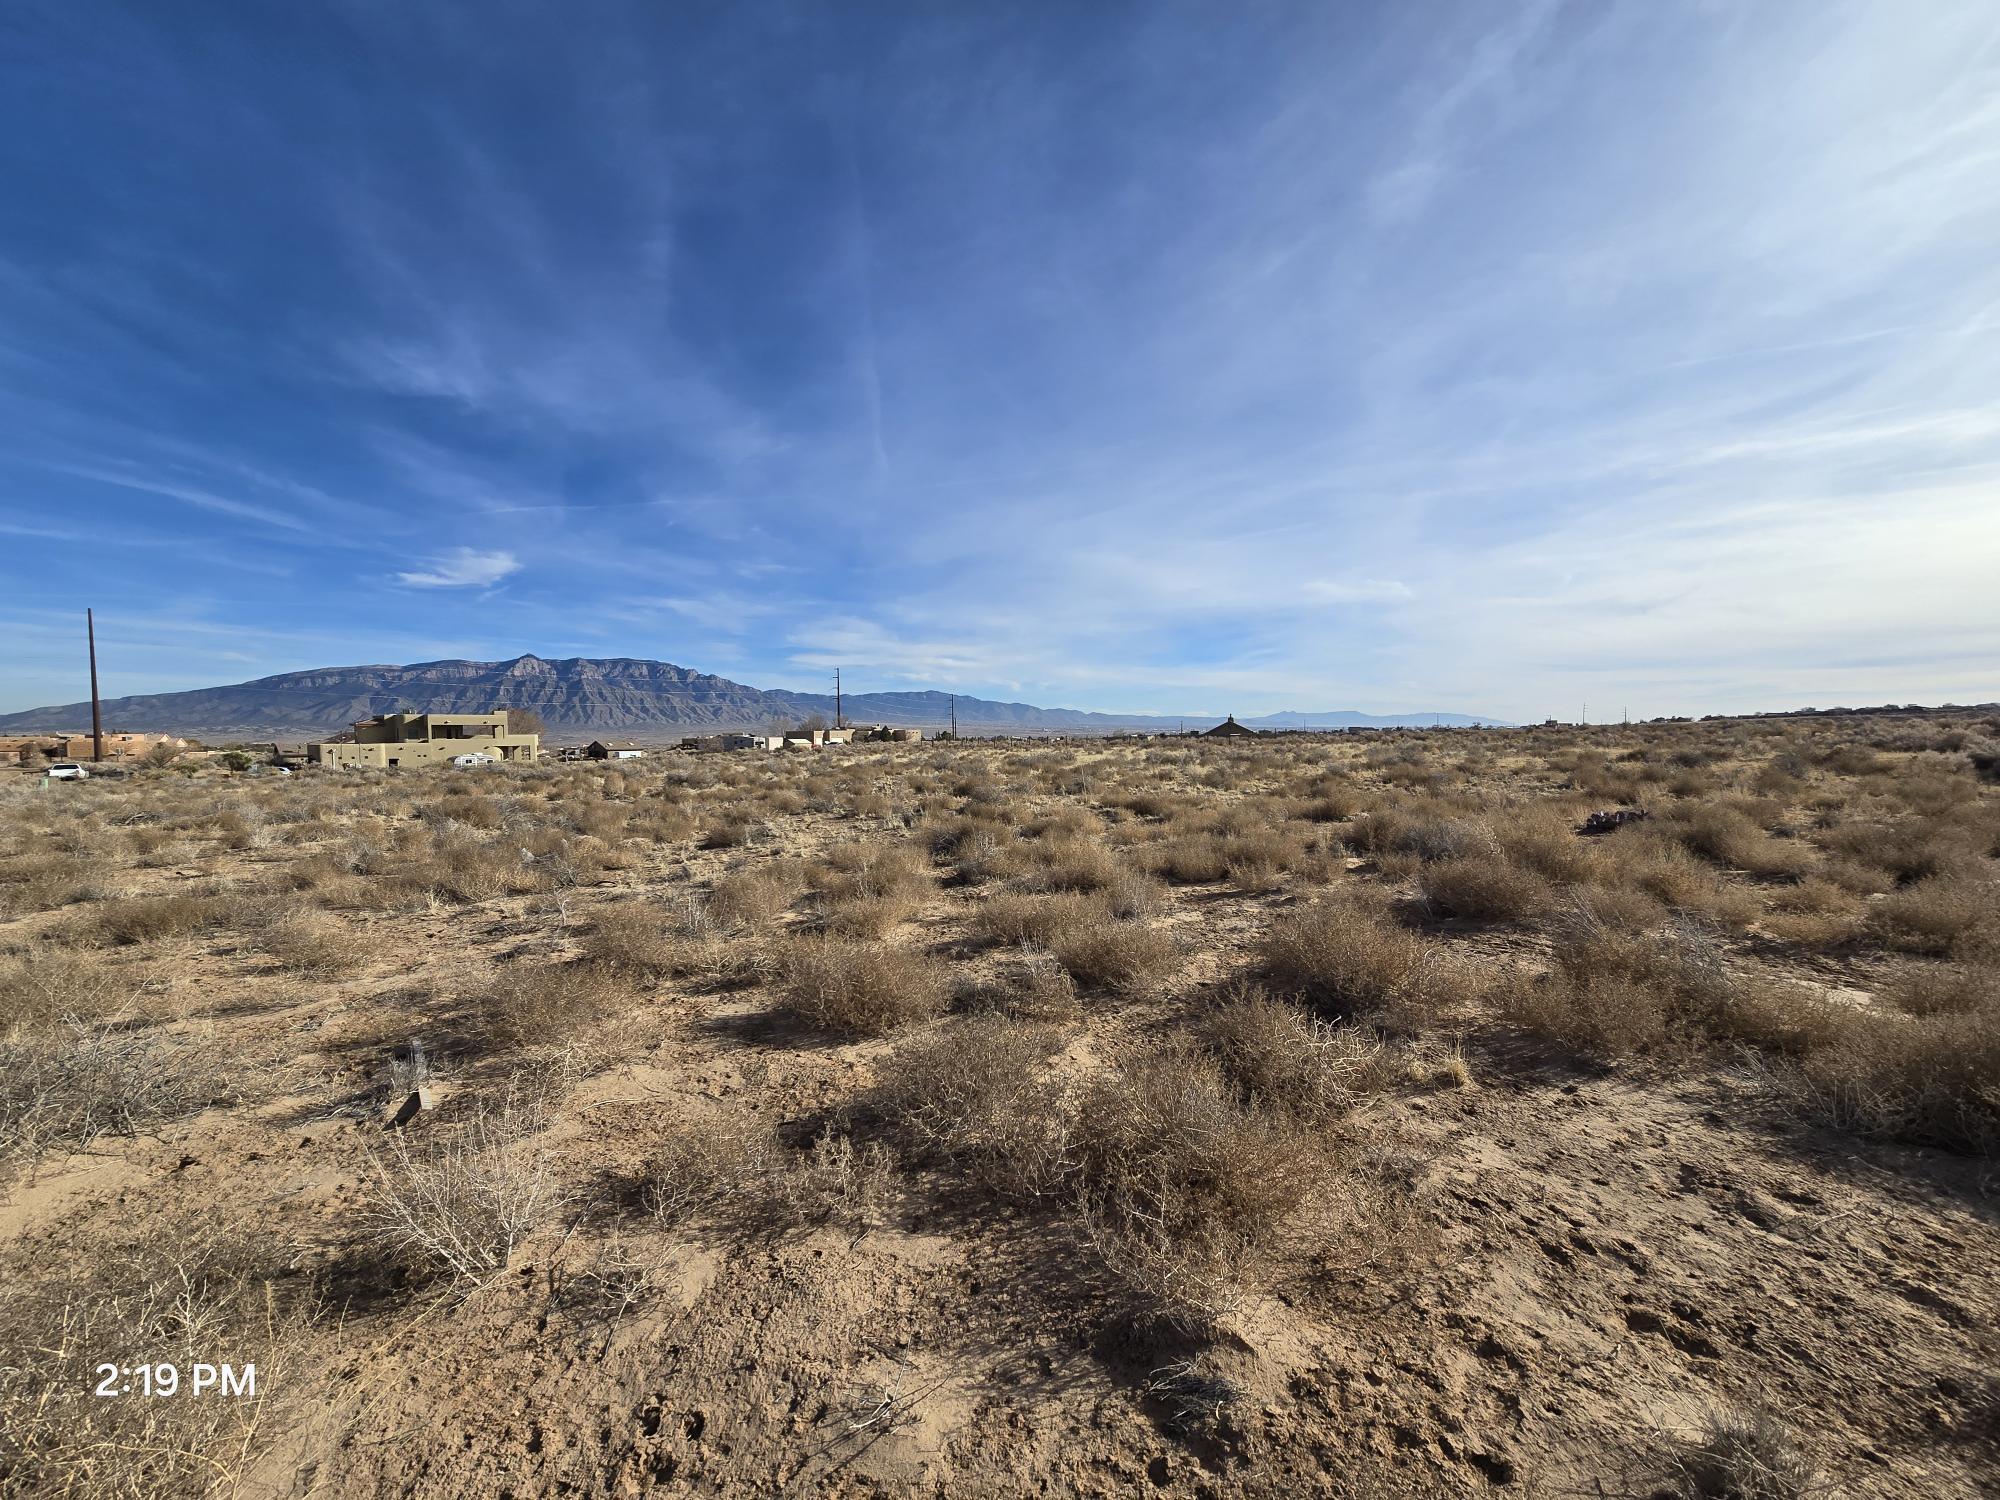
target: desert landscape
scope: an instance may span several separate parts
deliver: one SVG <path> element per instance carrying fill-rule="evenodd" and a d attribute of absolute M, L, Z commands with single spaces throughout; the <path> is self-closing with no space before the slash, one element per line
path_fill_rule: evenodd
<path fill-rule="evenodd" d="M 1975 1496 L 1999 1486 L 2000 719 L 1933 714 L 1202 740 L 950 743 L 558 766 L 249 777 L 197 756 L 116 779 L 0 786 L 1 1488 L 18 1495 L 1096 1495 Z M 255 1366 L 255 1393 L 94 1396 L 104 1365 Z"/>

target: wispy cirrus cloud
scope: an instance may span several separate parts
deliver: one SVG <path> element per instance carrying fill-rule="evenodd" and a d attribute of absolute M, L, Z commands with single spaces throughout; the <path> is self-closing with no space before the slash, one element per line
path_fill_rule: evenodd
<path fill-rule="evenodd" d="M 428 570 L 399 572 L 396 576 L 397 582 L 410 587 L 441 588 L 490 586 L 519 571 L 522 565 L 513 554 L 505 551 L 481 551 L 460 547 L 432 561 Z"/>
<path fill-rule="evenodd" d="M 1772 0 L 1754 7 L 1283 7 L 1223 33 L 1180 8 L 935 11 L 851 29 L 760 6 L 692 17 L 606 0 L 589 28 L 438 0 L 419 18 L 350 9 L 332 46 L 315 11 L 189 43 L 136 4 L 80 21 L 47 7 L 24 27 L 43 86 L 0 95 L 0 127 L 76 154 L 0 164 L 0 189 L 37 203 L 50 238 L 20 237 L 0 267 L 0 395 L 12 420 L 0 467 L 0 596 L 61 610 L 98 588 L 165 618 L 185 559 L 232 569 L 216 614 L 253 627 L 268 669 L 443 651 L 419 634 L 303 640 L 270 620 L 350 617 L 355 594 L 506 588 L 508 609 L 466 624 L 454 652 L 658 656 L 772 685 L 818 686 L 820 673 L 1108 708 L 1438 708 L 1529 719 L 1582 698 L 1677 713 L 1839 698 L 1991 697 L 1979 652 L 2000 656 L 2000 545 L 1981 500 L 2000 482 L 2000 261 L 1999 12 L 1977 0 L 1936 0 L 1914 18 L 1863 0 Z"/>

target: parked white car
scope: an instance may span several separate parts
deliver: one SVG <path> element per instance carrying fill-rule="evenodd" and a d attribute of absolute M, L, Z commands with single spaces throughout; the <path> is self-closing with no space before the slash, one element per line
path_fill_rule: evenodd
<path fill-rule="evenodd" d="M 469 768 L 497 764 L 497 758 L 489 754 L 477 752 L 452 756 L 451 765 L 461 768 Z"/>
<path fill-rule="evenodd" d="M 73 780 L 88 779 L 91 773 L 87 768 L 77 762 L 56 762 L 47 767 L 45 775 L 52 779 Z"/>

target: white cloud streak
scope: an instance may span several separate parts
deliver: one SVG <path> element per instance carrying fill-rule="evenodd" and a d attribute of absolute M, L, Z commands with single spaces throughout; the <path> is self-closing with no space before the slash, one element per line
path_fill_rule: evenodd
<path fill-rule="evenodd" d="M 406 586 L 430 588 L 481 587 L 490 586 L 519 571 L 522 565 L 512 553 L 501 551 L 483 552 L 461 547 L 432 561 L 428 571 L 401 572 L 396 575 L 397 581 Z"/>

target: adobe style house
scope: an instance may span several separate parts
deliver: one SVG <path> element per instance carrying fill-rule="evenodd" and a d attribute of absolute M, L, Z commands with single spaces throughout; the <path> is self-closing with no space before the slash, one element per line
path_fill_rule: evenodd
<path fill-rule="evenodd" d="M 125 761 L 143 759 L 158 745 L 164 744 L 174 751 L 185 750 L 187 742 L 184 738 L 163 734 L 108 732 L 103 735 L 104 759 L 108 761 Z M 55 755 L 59 758 L 83 761 L 94 759 L 94 738 L 87 733 L 64 737 Z"/>
<path fill-rule="evenodd" d="M 506 762 L 533 762 L 539 757 L 539 735 L 511 733 L 505 709 L 483 714 L 389 714 L 355 723 L 351 742 L 327 741 L 307 746 L 308 761 L 325 767 L 382 767 L 441 765 L 462 754 L 482 753 Z"/>

